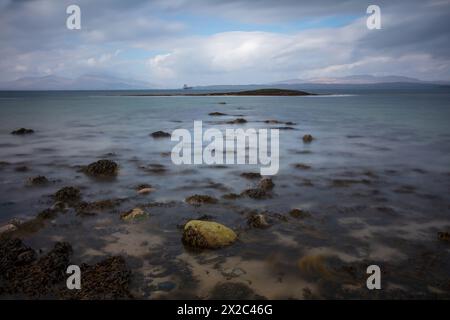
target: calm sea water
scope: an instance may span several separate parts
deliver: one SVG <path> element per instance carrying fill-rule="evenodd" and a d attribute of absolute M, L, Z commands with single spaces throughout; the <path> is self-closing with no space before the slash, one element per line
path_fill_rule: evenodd
<path fill-rule="evenodd" d="M 436 233 L 450 229 L 450 93 L 378 93 L 301 97 L 136 97 L 107 92 L 4 92 L 0 94 L 0 222 L 5 223 L 12 218 L 28 219 L 52 204 L 51 195 L 63 186 L 78 186 L 85 201 L 119 198 L 127 199 L 117 211 L 82 218 L 70 213 L 57 218 L 41 230 L 26 237 L 28 244 L 46 249 L 58 240 L 68 240 L 75 248 L 75 260 L 91 262 L 112 254 L 126 255 L 135 276 L 135 292 L 145 298 L 174 297 L 192 297 L 209 298 L 216 284 L 229 281 L 246 284 L 257 294 L 270 298 L 332 297 L 371 297 L 363 282 L 348 279 L 344 267 L 375 263 L 390 269 L 385 295 L 449 296 L 450 287 L 441 284 L 449 280 L 450 248 L 437 240 Z M 195 207 L 183 203 L 185 197 L 195 194 L 207 194 L 218 198 L 227 193 L 238 193 L 256 183 L 239 176 L 243 172 L 259 172 L 259 166 L 233 165 L 221 167 L 201 165 L 174 166 L 167 154 L 175 144 L 168 139 L 154 139 L 148 134 L 160 130 L 170 132 L 178 128 L 193 129 L 193 120 L 202 120 L 205 128 L 274 128 L 286 125 L 263 123 L 270 119 L 294 122 L 293 129 L 280 131 L 280 171 L 274 178 L 274 197 L 264 200 L 242 199 L 220 200 L 218 204 Z M 206 215 L 237 230 L 240 241 L 233 246 L 216 251 L 191 252 L 182 246 L 180 226 L 188 219 Z M 95 181 L 78 172 L 78 167 L 103 158 L 114 160 L 121 166 L 118 177 L 111 181 Z M 138 223 L 123 223 L 119 218 L 120 211 L 151 203 L 150 218 Z M 269 229 L 248 229 L 245 215 L 252 210 L 267 212 L 273 224 Z M 42 187 L 27 187 L 27 178 L 44 174 L 52 183 Z M 438 257 L 429 276 L 417 274 L 417 268 L 431 268 L 423 254 L 430 252 Z M 146 197 L 136 195 L 135 185 L 148 182 L 157 190 Z M 291 218 L 288 213 L 294 207 L 310 211 L 311 217 L 304 219 Z M 33 135 L 15 136 L 9 133 L 20 126 L 36 130 Z M 249 121 L 242 125 L 223 124 L 239 116 Z M 316 139 L 310 144 L 304 144 L 301 139 L 304 134 L 312 134 Z M 228 115 L 213 118 L 207 114 L 218 111 Z M 170 290 L 158 288 L 159 283 L 171 283 Z M 294 164 L 307 164 L 310 169 L 297 169 Z M 160 172 L 151 171 L 156 165 L 166 170 Z M 16 171 L 26 165 L 27 171 Z"/>

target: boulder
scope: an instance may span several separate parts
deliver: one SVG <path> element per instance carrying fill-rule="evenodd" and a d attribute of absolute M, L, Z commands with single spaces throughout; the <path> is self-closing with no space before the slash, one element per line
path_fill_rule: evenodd
<path fill-rule="evenodd" d="M 206 195 L 200 195 L 196 194 L 185 199 L 186 203 L 197 206 L 204 204 L 213 204 L 217 203 L 218 200 L 216 198 Z"/>
<path fill-rule="evenodd" d="M 59 190 L 55 193 L 54 198 L 56 201 L 60 201 L 66 203 L 73 203 L 78 202 L 81 198 L 81 194 L 79 189 L 74 187 L 68 186 L 70 187 L 64 187 Z"/>
<path fill-rule="evenodd" d="M 118 172 L 118 164 L 113 161 L 109 160 L 102 159 L 88 165 L 84 170 L 84 172 L 88 175 L 96 177 L 109 177 L 116 176 Z"/>
<path fill-rule="evenodd" d="M 214 249 L 230 245 L 231 244 L 236 241 L 237 237 L 236 233 L 229 228 L 216 222 L 197 220 L 190 220 L 184 227 L 182 240 L 184 244 L 194 248 L 205 248 Z"/>

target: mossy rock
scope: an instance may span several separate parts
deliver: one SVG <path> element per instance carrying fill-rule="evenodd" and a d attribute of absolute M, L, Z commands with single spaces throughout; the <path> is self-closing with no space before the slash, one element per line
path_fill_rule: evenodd
<path fill-rule="evenodd" d="M 135 208 L 131 210 L 121 214 L 121 219 L 125 221 L 138 220 L 148 217 L 148 213 L 144 211 L 140 208 Z"/>
<path fill-rule="evenodd" d="M 183 243 L 191 247 L 198 248 L 205 248 L 214 249 L 230 245 L 238 238 L 235 232 L 229 228 L 223 225 L 216 222 L 209 221 L 195 220 L 191 220 L 184 226 L 183 239 L 182 237 Z"/>

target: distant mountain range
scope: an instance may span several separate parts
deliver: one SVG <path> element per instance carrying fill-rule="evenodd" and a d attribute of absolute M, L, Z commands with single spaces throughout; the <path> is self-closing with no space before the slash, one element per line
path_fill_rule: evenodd
<path fill-rule="evenodd" d="M 343 89 L 370 89 L 393 89 L 397 88 L 406 89 L 425 87 L 443 86 L 447 87 L 450 86 L 450 81 L 425 81 L 413 78 L 393 75 L 389 76 L 355 75 L 343 77 L 326 77 L 306 79 L 293 79 L 263 84 L 233 85 L 222 85 L 196 86 L 191 89 L 196 90 L 251 90 L 261 88 L 272 88 L 304 90 L 327 90 L 332 88 Z M 161 89 L 161 87 L 147 82 L 130 79 L 124 79 L 108 75 L 86 74 L 73 79 L 51 75 L 40 77 L 27 77 L 7 82 L 0 82 L 0 90 L 138 90 Z"/>
<path fill-rule="evenodd" d="M 51 75 L 42 77 L 27 77 L 18 79 L 13 81 L 0 83 L 0 90 L 122 90 L 145 89 L 149 89 L 153 87 L 152 84 L 141 81 L 119 78 L 107 75 L 99 75 L 87 74 L 73 79 Z"/>
<path fill-rule="evenodd" d="M 280 81 L 272 83 L 270 85 L 285 84 L 342 84 L 354 85 L 363 84 L 369 84 L 392 83 L 413 83 L 420 84 L 418 83 L 437 84 L 449 84 L 450 82 L 442 81 L 425 81 L 414 78 L 393 75 L 389 76 L 358 75 L 351 75 L 353 76 L 337 77 L 322 77 L 306 79 L 293 79 Z"/>

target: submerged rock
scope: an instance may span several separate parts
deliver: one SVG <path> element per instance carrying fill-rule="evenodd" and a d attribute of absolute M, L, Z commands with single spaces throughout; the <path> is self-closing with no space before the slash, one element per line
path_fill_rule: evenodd
<path fill-rule="evenodd" d="M 296 163 L 298 164 L 294 164 L 294 167 L 298 169 L 307 170 L 312 168 L 310 167 L 312 166 L 301 163 Z"/>
<path fill-rule="evenodd" d="M 248 179 L 259 179 L 261 178 L 261 174 L 256 172 L 243 172 L 245 173 L 241 173 L 240 176 L 245 178 Z"/>
<path fill-rule="evenodd" d="M 17 227 L 13 224 L 9 223 L 11 224 L 5 224 L 7 225 L 0 226 L 0 236 L 13 232 L 17 230 Z"/>
<path fill-rule="evenodd" d="M 313 137 L 312 135 L 308 134 L 307 134 L 302 137 L 304 138 L 302 138 L 304 143 L 308 143 L 312 142 L 314 138 Z"/>
<path fill-rule="evenodd" d="M 222 196 L 223 199 L 229 200 L 233 200 L 237 199 L 241 197 L 239 194 L 233 193 L 227 193 Z"/>
<path fill-rule="evenodd" d="M 197 206 L 204 204 L 214 204 L 218 202 L 219 201 L 215 198 L 207 195 L 200 195 L 196 194 L 185 199 L 186 203 Z"/>
<path fill-rule="evenodd" d="M 119 168 L 117 163 L 113 161 L 104 159 L 102 159 L 90 164 L 86 167 L 84 168 L 84 172 L 88 175 L 95 177 L 109 177 L 116 176 Z"/>
<path fill-rule="evenodd" d="M 85 216 L 95 215 L 95 214 L 108 210 L 112 209 L 119 205 L 123 200 L 121 199 L 105 199 L 107 200 L 102 200 L 91 202 L 82 202 L 76 205 L 75 209 L 78 215 Z"/>
<path fill-rule="evenodd" d="M 242 124 L 247 123 L 247 120 L 243 118 L 237 118 L 234 120 L 229 121 L 226 123 L 231 124 Z"/>
<path fill-rule="evenodd" d="M 214 249 L 230 245 L 238 238 L 235 232 L 229 228 L 221 224 L 212 221 L 190 220 L 184 227 L 182 239 L 184 244 L 194 248 L 205 248 Z"/>
<path fill-rule="evenodd" d="M 14 130 L 11 132 L 11 134 L 16 135 L 21 135 L 30 134 L 34 133 L 34 130 L 25 128 L 22 128 Z"/>
<path fill-rule="evenodd" d="M 27 182 L 28 184 L 33 186 L 42 185 L 49 183 L 49 180 L 44 176 L 35 176 L 37 177 L 33 177 L 29 178 Z"/>
<path fill-rule="evenodd" d="M 67 203 L 73 203 L 78 202 L 81 198 L 81 194 L 79 189 L 74 187 L 68 186 L 69 187 L 64 187 L 59 190 L 55 193 L 54 198 L 57 201 L 59 201 Z"/>
<path fill-rule="evenodd" d="M 292 209 L 289 213 L 292 217 L 297 218 L 306 218 L 311 216 L 311 214 L 307 211 L 300 209 L 294 208 L 296 209 Z"/>
<path fill-rule="evenodd" d="M 268 191 L 273 189 L 275 185 L 274 184 L 271 178 L 265 178 L 261 180 L 259 184 L 259 188 L 265 191 Z"/>
<path fill-rule="evenodd" d="M 137 207 L 133 209 L 128 211 L 121 214 L 121 218 L 122 220 L 127 221 L 141 219 L 148 217 L 148 213 L 143 210 L 140 208 Z"/>
<path fill-rule="evenodd" d="M 171 137 L 171 134 L 163 131 L 158 131 L 151 133 L 151 136 L 154 138 L 167 138 Z"/>
<path fill-rule="evenodd" d="M 438 232 L 437 235 L 439 240 L 444 241 L 448 241 L 446 242 L 450 241 L 450 233 L 448 232 Z"/>
<path fill-rule="evenodd" d="M 257 199 L 262 199 L 269 198 L 270 196 L 270 194 L 266 191 L 262 189 L 258 188 L 251 188 L 253 189 L 248 189 L 244 190 L 241 194 L 241 196 L 246 196 L 250 198 Z"/>
<path fill-rule="evenodd" d="M 140 189 L 136 192 L 139 194 L 147 194 L 152 192 L 156 190 L 155 189 L 151 187 L 147 187 L 145 188 Z"/>
<path fill-rule="evenodd" d="M 247 219 L 247 223 L 250 227 L 257 228 L 262 228 L 260 229 L 268 228 L 270 225 L 267 220 L 265 215 L 263 214 L 251 214 Z"/>

